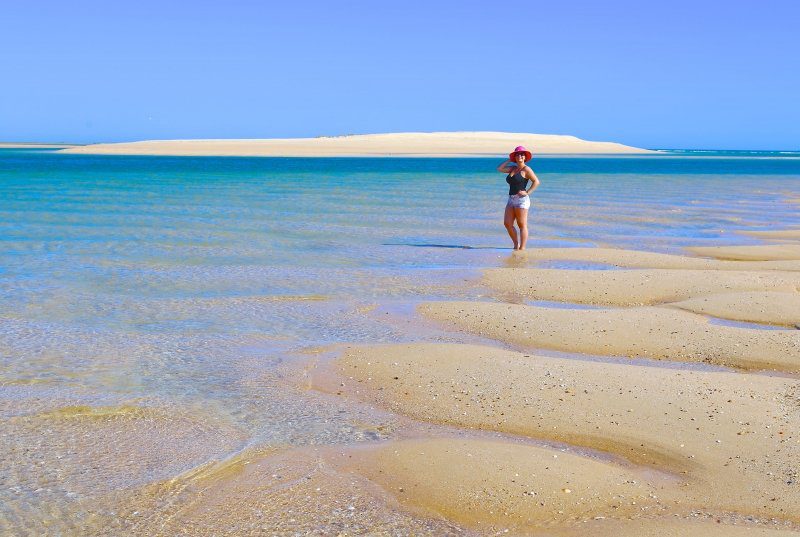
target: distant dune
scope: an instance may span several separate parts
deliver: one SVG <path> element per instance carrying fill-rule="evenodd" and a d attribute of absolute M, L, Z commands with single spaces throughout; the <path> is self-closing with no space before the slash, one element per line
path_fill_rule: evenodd
<path fill-rule="evenodd" d="M 136 155 L 212 156 L 460 156 L 495 156 L 506 155 L 518 145 L 523 145 L 536 154 L 641 154 L 655 152 L 611 142 L 586 141 L 573 136 L 494 132 L 438 132 L 434 133 L 401 133 L 358 135 L 309 138 L 268 139 L 174 140 L 158 140 L 124 143 L 96 144 L 63 149 L 64 153 Z"/>

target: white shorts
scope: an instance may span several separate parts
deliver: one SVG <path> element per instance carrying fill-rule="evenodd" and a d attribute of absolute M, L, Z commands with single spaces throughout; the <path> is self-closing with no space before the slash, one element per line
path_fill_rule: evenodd
<path fill-rule="evenodd" d="M 530 209 L 530 196 L 528 195 L 523 196 L 515 195 L 509 195 L 506 207 L 526 209 Z"/>

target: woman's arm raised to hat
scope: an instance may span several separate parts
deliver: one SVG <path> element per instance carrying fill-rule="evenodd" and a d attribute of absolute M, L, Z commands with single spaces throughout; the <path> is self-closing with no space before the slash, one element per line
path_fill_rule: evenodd
<path fill-rule="evenodd" d="M 497 167 L 497 171 L 503 173 L 511 173 L 509 172 L 515 168 L 515 167 L 510 159 L 506 159 L 502 164 Z"/>

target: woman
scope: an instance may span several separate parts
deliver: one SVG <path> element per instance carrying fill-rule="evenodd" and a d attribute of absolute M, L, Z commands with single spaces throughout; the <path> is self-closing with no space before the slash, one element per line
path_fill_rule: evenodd
<path fill-rule="evenodd" d="M 507 173 L 506 181 L 509 185 L 509 198 L 505 209 L 504 224 L 514 244 L 514 250 L 524 250 L 528 239 L 527 217 L 530 204 L 530 194 L 539 186 L 540 182 L 532 169 L 525 164 L 532 158 L 532 153 L 522 146 L 518 146 L 497 169 L 500 173 Z M 519 235 L 514 226 L 515 221 L 519 229 Z M 531 185 L 527 187 L 529 180 Z"/>

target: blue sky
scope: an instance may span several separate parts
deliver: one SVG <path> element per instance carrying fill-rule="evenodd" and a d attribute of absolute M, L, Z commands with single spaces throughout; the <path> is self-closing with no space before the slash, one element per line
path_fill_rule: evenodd
<path fill-rule="evenodd" d="M 7 2 L 0 16 L 0 140 L 95 142 L 145 139 L 284 137 L 406 131 L 483 130 L 571 134 L 587 139 L 610 140 L 646 147 L 753 149 L 800 149 L 800 36 L 800 2 L 784 0 L 759 2 L 685 1 L 528 2 L 424 1 L 387 2 L 345 1 L 262 2 L 258 1 L 120 2 L 78 0 L 71 2 Z"/>

